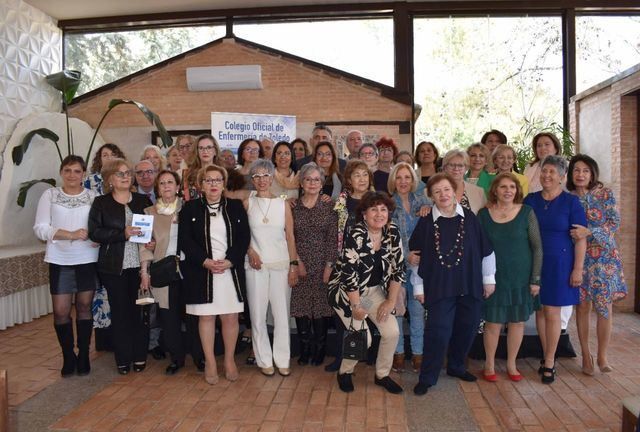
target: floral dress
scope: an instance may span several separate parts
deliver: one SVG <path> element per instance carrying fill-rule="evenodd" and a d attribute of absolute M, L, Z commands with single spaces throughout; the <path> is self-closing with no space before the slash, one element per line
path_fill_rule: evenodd
<path fill-rule="evenodd" d="M 622 261 L 615 241 L 614 236 L 620 225 L 620 218 L 613 192 L 608 188 L 599 186 L 579 198 L 586 213 L 589 229 L 592 233 L 587 239 L 587 249 L 584 264 L 583 284 L 580 289 L 580 301 L 592 301 L 597 313 L 608 319 L 608 305 L 614 301 L 626 297 L 627 290 L 622 267 Z"/>

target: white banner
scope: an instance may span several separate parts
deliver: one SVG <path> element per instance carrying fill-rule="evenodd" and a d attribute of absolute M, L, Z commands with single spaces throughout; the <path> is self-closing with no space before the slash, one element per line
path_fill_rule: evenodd
<path fill-rule="evenodd" d="M 252 138 L 260 140 L 266 137 L 271 139 L 275 144 L 279 141 L 285 141 L 290 142 L 296 138 L 296 116 L 240 113 L 211 112 L 211 126 L 212 134 L 218 142 L 221 149 L 232 149 L 236 154 L 238 147 L 242 141 L 248 138 Z"/>

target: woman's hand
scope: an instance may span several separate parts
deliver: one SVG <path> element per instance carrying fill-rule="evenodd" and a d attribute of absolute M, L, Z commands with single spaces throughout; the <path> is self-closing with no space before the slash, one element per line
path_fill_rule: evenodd
<path fill-rule="evenodd" d="M 377 312 L 377 320 L 381 322 L 385 322 L 389 317 L 389 316 L 396 306 L 388 299 L 379 305 Z"/>
<path fill-rule="evenodd" d="M 414 266 L 418 266 L 420 262 L 420 254 L 414 251 L 410 251 L 407 257 L 407 261 L 410 265 Z"/>
<path fill-rule="evenodd" d="M 424 294 L 418 294 L 420 295 L 415 295 L 414 297 L 420 304 L 424 304 Z"/>
<path fill-rule="evenodd" d="M 297 266 L 295 266 L 291 265 L 288 274 L 288 282 L 290 287 L 294 287 L 298 282 L 298 270 Z"/>
<path fill-rule="evenodd" d="M 570 236 L 575 240 L 579 240 L 585 238 L 586 238 L 591 235 L 591 231 L 587 228 L 581 225 L 577 224 L 572 224 L 573 228 L 570 231 Z"/>
<path fill-rule="evenodd" d="M 297 203 L 297 198 L 291 197 L 289 198 L 287 198 L 286 201 L 289 205 L 292 210 L 296 205 Z"/>
<path fill-rule="evenodd" d="M 536 284 L 530 284 L 530 291 L 531 295 L 535 297 L 535 296 L 539 295 L 540 290 L 540 286 Z"/>
<path fill-rule="evenodd" d="M 145 272 L 140 274 L 141 279 L 140 288 L 143 292 L 145 292 L 149 291 L 150 287 L 150 276 L 149 274 Z"/>
<path fill-rule="evenodd" d="M 227 259 L 223 259 L 219 260 L 211 260 L 211 264 L 210 269 L 211 273 L 216 274 L 220 274 L 224 273 L 224 271 L 232 267 L 232 263 Z"/>
<path fill-rule="evenodd" d="M 429 215 L 431 211 L 432 207 L 430 206 L 425 206 L 427 205 L 423 206 L 418 210 L 417 215 L 420 217 L 425 217 Z"/>
<path fill-rule="evenodd" d="M 329 282 L 333 268 L 332 269 L 332 265 L 328 264 L 326 264 L 324 268 L 322 280 L 324 281 L 322 282 L 326 284 Z"/>
<path fill-rule="evenodd" d="M 368 315 L 367 310 L 360 306 L 359 306 L 354 309 L 352 309 L 352 315 L 355 320 L 357 320 L 362 321 L 366 319 Z"/>
<path fill-rule="evenodd" d="M 580 287 L 582 285 L 583 277 L 583 269 L 581 268 L 574 267 L 571 273 L 570 280 L 570 286 L 575 287 Z"/>
<path fill-rule="evenodd" d="M 323 193 L 322 192 L 319 196 L 321 202 L 327 203 L 332 202 L 332 200 L 331 196 Z"/>
<path fill-rule="evenodd" d="M 75 231 L 71 232 L 71 240 L 81 240 L 83 241 L 88 239 L 88 233 L 87 229 L 82 228 Z"/>
<path fill-rule="evenodd" d="M 251 249 L 249 249 L 247 253 L 249 259 L 249 263 L 252 268 L 256 270 L 260 270 L 262 265 L 262 262 L 260 257 L 255 250 Z"/>
<path fill-rule="evenodd" d="M 144 245 L 145 249 L 146 249 L 153 252 L 155 249 L 156 243 L 155 239 L 152 238 L 149 242 Z"/>
<path fill-rule="evenodd" d="M 486 300 L 488 298 L 494 293 L 495 289 L 495 284 L 483 284 L 483 296 Z"/>
<path fill-rule="evenodd" d="M 138 227 L 130 226 L 126 226 L 125 229 L 125 235 L 126 239 L 128 239 L 133 236 L 139 236 L 141 233 L 141 229 Z"/>
<path fill-rule="evenodd" d="M 307 276 L 307 273 L 306 268 L 303 262 L 298 257 L 298 276 L 301 278 L 303 278 Z"/>

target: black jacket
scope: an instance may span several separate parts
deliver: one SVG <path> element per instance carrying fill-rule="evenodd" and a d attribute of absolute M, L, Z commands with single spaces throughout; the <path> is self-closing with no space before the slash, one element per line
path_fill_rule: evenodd
<path fill-rule="evenodd" d="M 111 193 L 96 197 L 90 209 L 88 227 L 90 240 L 100 244 L 99 256 L 97 264 L 98 271 L 111 274 L 121 274 L 124 258 L 126 217 L 124 205 L 116 202 Z M 153 203 L 144 195 L 132 192 L 132 199 L 127 205 L 134 214 L 144 214 L 144 209 Z"/>
<path fill-rule="evenodd" d="M 213 301 L 213 279 L 211 273 L 202 265 L 206 258 L 212 258 L 210 235 L 210 221 L 209 212 L 204 197 L 186 202 L 179 214 L 179 223 L 178 240 L 179 248 L 185 255 L 185 259 L 180 266 L 184 279 L 183 284 L 186 304 L 198 304 L 209 303 Z M 244 294 L 246 290 L 244 265 L 246 253 L 250 242 L 250 232 L 247 214 L 240 200 L 222 198 L 220 210 L 225 223 L 227 235 L 227 245 L 226 258 L 232 263 L 231 272 L 239 302 L 244 300 Z"/>

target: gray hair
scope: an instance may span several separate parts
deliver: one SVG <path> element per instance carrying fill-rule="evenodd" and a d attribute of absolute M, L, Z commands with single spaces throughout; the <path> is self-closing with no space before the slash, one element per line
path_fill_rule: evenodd
<path fill-rule="evenodd" d="M 139 165 L 146 163 L 148 163 L 154 171 L 155 169 L 155 168 L 152 162 L 148 159 L 143 159 L 139 161 L 134 165 L 134 170 L 137 170 Z"/>
<path fill-rule="evenodd" d="M 461 157 L 466 167 L 469 167 L 470 163 L 468 154 L 464 150 L 458 149 L 453 149 L 449 151 L 444 155 L 442 163 L 442 167 L 445 168 L 446 166 L 450 161 L 452 159 L 456 157 Z"/>
<path fill-rule="evenodd" d="M 249 172 L 249 176 L 252 177 L 259 169 L 265 170 L 271 175 L 273 175 L 275 170 L 273 163 L 269 160 L 262 159 L 258 159 L 251 164 Z"/>
<path fill-rule="evenodd" d="M 358 152 L 358 156 L 359 156 L 363 149 L 369 148 L 373 149 L 375 154 L 378 155 L 379 152 L 377 147 L 373 144 L 369 143 L 365 143 L 359 148 Z"/>
<path fill-rule="evenodd" d="M 301 182 L 305 178 L 309 176 L 311 172 L 317 171 L 320 175 L 321 183 L 324 184 L 325 178 L 324 170 L 318 166 L 315 162 L 309 162 L 301 167 L 299 171 L 299 178 Z"/>
<path fill-rule="evenodd" d="M 547 155 L 543 160 L 540 165 L 541 169 L 546 165 L 551 165 L 555 167 L 558 173 L 562 178 L 567 172 L 568 166 L 568 162 L 563 156 L 559 155 Z"/>

